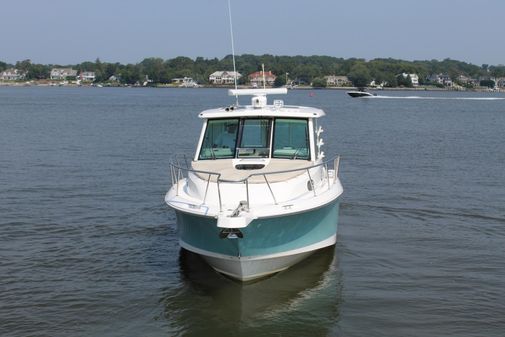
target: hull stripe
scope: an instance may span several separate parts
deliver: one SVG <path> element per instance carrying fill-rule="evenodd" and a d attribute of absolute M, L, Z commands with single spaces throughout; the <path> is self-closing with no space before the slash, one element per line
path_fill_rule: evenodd
<path fill-rule="evenodd" d="M 337 235 L 335 234 L 326 239 L 311 245 L 296 249 L 273 254 L 254 256 L 233 256 L 216 253 L 201 249 L 195 247 L 183 241 L 182 239 L 179 241 L 181 246 L 182 247 L 188 250 L 201 255 L 222 259 L 231 260 L 249 260 L 251 261 L 256 260 L 260 260 L 276 258 L 294 255 L 312 251 L 326 247 L 330 246 L 336 243 Z"/>

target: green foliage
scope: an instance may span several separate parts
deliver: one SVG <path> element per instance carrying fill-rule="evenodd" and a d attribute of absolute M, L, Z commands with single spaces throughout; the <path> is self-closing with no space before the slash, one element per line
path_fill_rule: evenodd
<path fill-rule="evenodd" d="M 354 65 L 348 75 L 349 80 L 353 83 L 353 85 L 359 88 L 365 87 L 368 86 L 372 79 L 370 73 L 365 64 L 360 62 Z"/>
<path fill-rule="evenodd" d="M 120 77 L 122 83 L 129 84 L 135 84 L 136 82 L 140 82 L 142 78 L 142 75 L 138 66 L 132 64 L 128 64 L 121 69 L 119 73 L 119 77 Z"/>
<path fill-rule="evenodd" d="M 480 82 L 480 86 L 492 88 L 496 87 L 495 86 L 495 81 L 491 80 L 481 80 Z"/>
<path fill-rule="evenodd" d="M 26 79 L 31 80 L 35 79 L 35 80 L 48 78 L 50 73 L 50 68 L 48 65 L 36 64 L 31 63 L 31 60 L 27 59 L 28 60 L 18 61 L 13 67 L 26 75 Z M 0 71 L 4 71 L 12 66 L 2 62 L 0 62 Z"/>
<path fill-rule="evenodd" d="M 398 85 L 395 74 L 390 73 L 385 73 L 384 76 L 384 80 L 383 80 L 385 84 L 383 85 L 386 87 L 397 87 Z M 381 83 L 383 82 L 378 82 Z M 377 84 L 377 81 L 376 82 Z"/>
<path fill-rule="evenodd" d="M 405 78 L 402 73 L 397 76 L 397 85 L 401 87 L 413 87 L 412 82 L 410 75 L 407 75 Z"/>
<path fill-rule="evenodd" d="M 32 65 L 31 62 L 32 61 L 28 59 L 26 60 L 16 62 L 15 68 L 19 70 L 24 73 L 28 73 Z"/>
<path fill-rule="evenodd" d="M 38 64 L 32 64 L 27 74 L 27 79 L 31 79 L 30 80 L 34 79 L 36 80 L 48 78 L 50 75 L 50 67 L 46 65 Z"/>
<path fill-rule="evenodd" d="M 503 65 L 499 65 L 497 66 L 490 66 L 489 68 L 489 72 L 491 76 L 496 77 L 505 77 L 505 66 Z"/>
<path fill-rule="evenodd" d="M 327 85 L 327 81 L 322 77 L 316 77 L 318 78 L 314 78 L 312 82 L 312 87 L 317 88 L 325 88 Z"/>
<path fill-rule="evenodd" d="M 286 80 L 285 76 L 277 76 L 274 83 L 274 87 L 281 87 L 285 85 L 286 85 Z"/>
<path fill-rule="evenodd" d="M 475 78 L 482 76 L 505 77 L 505 65 L 491 66 L 487 64 L 480 66 L 450 59 L 418 61 L 408 61 L 390 58 L 379 58 L 368 61 L 356 58 L 345 59 L 327 56 L 276 56 L 268 54 L 260 55 L 243 54 L 236 56 L 236 63 L 237 71 L 243 75 L 238 84 L 247 84 L 247 75 L 261 69 L 263 63 L 266 71 L 272 71 L 277 77 L 276 86 L 286 85 L 286 73 L 289 73 L 289 79 L 295 82 L 304 84 L 315 83 L 319 86 L 323 77 L 329 75 L 343 75 L 348 76 L 355 86 L 362 87 L 367 86 L 373 79 L 378 84 L 384 83 L 386 87 L 395 87 L 399 85 L 412 86 L 411 80 L 402 78 L 398 75 L 404 73 L 414 73 L 418 75 L 420 84 L 425 84 L 428 76 L 432 74 L 447 74 L 454 80 L 460 75 Z M 113 75 L 121 79 L 121 83 L 132 84 L 145 81 L 146 77 L 154 83 L 170 83 L 173 78 L 184 77 L 191 77 L 199 83 L 206 84 L 211 73 L 221 70 L 228 71 L 233 70 L 233 61 L 231 55 L 227 55 L 223 59 L 198 57 L 194 59 L 182 56 L 166 60 L 154 57 L 147 58 L 136 64 L 106 63 L 97 58 L 94 62 L 87 61 L 76 65 L 66 65 L 80 71 L 94 71 L 97 83 L 106 81 Z M 55 65 L 32 64 L 30 60 L 24 60 L 16 63 L 16 68 L 27 72 L 27 79 L 39 79 L 48 78 L 51 68 Z M 0 61 L 0 70 L 4 70 L 12 66 Z"/>
<path fill-rule="evenodd" d="M 164 60 L 160 58 L 148 58 L 143 60 L 140 64 L 141 73 L 148 77 L 149 80 L 151 80 L 155 83 L 167 83 L 169 79 L 166 78 L 165 66 L 164 65 Z"/>

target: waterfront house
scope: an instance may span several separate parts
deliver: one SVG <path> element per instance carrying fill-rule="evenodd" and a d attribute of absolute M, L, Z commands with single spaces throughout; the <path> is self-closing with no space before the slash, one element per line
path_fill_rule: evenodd
<path fill-rule="evenodd" d="M 50 79 L 53 80 L 64 80 L 68 78 L 66 77 L 76 77 L 77 75 L 77 70 L 73 70 L 72 68 L 53 68 L 51 71 L 50 75 Z"/>
<path fill-rule="evenodd" d="M 82 81 L 94 82 L 96 78 L 96 76 L 95 72 L 88 71 L 84 71 L 79 74 L 79 79 Z"/>
<path fill-rule="evenodd" d="M 21 80 L 25 79 L 26 75 L 26 73 L 20 71 L 20 70 L 12 68 L 8 69 L 6 69 L 6 70 L 0 73 L 0 80 L 7 80 L 12 81 Z"/>
<path fill-rule="evenodd" d="M 474 78 L 469 77 L 464 75 L 459 75 L 456 80 L 459 83 L 463 85 L 470 86 L 479 86 L 479 80 Z"/>
<path fill-rule="evenodd" d="M 442 81 L 442 83 L 444 86 L 451 87 L 453 86 L 453 84 L 452 80 L 448 74 L 443 74 L 439 75 Z"/>
<path fill-rule="evenodd" d="M 442 80 L 442 84 L 446 86 L 447 87 L 452 87 L 452 80 L 450 76 L 446 74 L 442 74 L 440 77 Z"/>
<path fill-rule="evenodd" d="M 274 85 L 274 84 L 276 77 L 271 71 L 263 72 L 264 71 L 259 71 L 257 72 L 251 73 L 248 77 L 250 82 L 253 86 L 262 87 L 263 85 L 263 79 L 265 79 L 266 86 L 270 86 Z"/>
<path fill-rule="evenodd" d="M 216 71 L 209 76 L 209 83 L 219 85 L 226 84 L 224 85 L 234 84 L 235 82 L 235 78 L 239 79 L 243 76 L 240 73 L 232 71 Z"/>
<path fill-rule="evenodd" d="M 500 88 L 505 88 L 505 77 L 499 77 L 501 78 L 496 78 L 496 81 L 495 82 L 497 87 Z"/>
<path fill-rule="evenodd" d="M 346 86 L 350 86 L 352 85 L 350 81 L 347 76 L 343 76 L 329 75 L 330 76 L 325 76 L 326 82 L 329 87 L 333 86 L 340 87 Z"/>
<path fill-rule="evenodd" d="M 435 84 L 442 84 L 442 81 L 438 74 L 430 74 L 426 79 L 427 81 L 432 83 Z"/>
<path fill-rule="evenodd" d="M 452 87 L 453 85 L 453 83 L 449 75 L 447 74 L 431 74 L 427 79 L 429 82 L 437 84 L 441 84 L 448 87 Z"/>
<path fill-rule="evenodd" d="M 403 78 L 406 78 L 410 76 L 411 82 L 413 86 L 419 86 L 419 78 L 417 74 L 413 73 L 407 74 L 409 73 L 402 73 Z"/>

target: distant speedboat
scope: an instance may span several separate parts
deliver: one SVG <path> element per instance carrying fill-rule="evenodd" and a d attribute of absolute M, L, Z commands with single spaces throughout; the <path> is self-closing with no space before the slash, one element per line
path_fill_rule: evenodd
<path fill-rule="evenodd" d="M 364 91 L 350 91 L 346 93 L 352 97 L 356 97 L 360 98 L 367 97 L 373 97 L 377 95 Z"/>

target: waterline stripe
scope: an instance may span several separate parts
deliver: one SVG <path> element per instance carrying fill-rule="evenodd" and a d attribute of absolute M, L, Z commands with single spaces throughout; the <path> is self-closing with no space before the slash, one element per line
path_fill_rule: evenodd
<path fill-rule="evenodd" d="M 330 246 L 336 243 L 337 234 L 335 234 L 324 240 L 314 244 L 300 248 L 284 252 L 266 255 L 256 256 L 242 256 L 240 257 L 221 254 L 216 253 L 197 248 L 191 245 L 186 243 L 181 239 L 179 240 L 180 246 L 188 250 L 198 254 L 206 256 L 221 259 L 241 261 L 240 260 L 246 261 L 250 261 L 268 259 L 276 258 L 299 254 L 316 250 L 322 248 Z"/>

